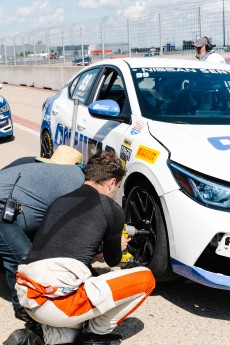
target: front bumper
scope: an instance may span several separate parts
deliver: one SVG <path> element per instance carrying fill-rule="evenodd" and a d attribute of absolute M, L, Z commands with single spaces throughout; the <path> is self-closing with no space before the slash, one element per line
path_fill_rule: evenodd
<path fill-rule="evenodd" d="M 205 285 L 223 289 L 230 289 L 230 257 L 226 256 L 221 256 L 216 253 L 216 249 L 221 238 L 225 234 L 230 233 L 230 213 L 217 210 L 206 207 L 194 201 L 179 190 L 164 195 L 162 201 L 168 232 L 171 262 L 174 272 Z"/>
<path fill-rule="evenodd" d="M 0 137 L 5 137 L 9 136 L 13 134 L 13 126 L 11 118 L 7 117 L 9 118 L 1 119 L 0 122 Z"/>
<path fill-rule="evenodd" d="M 227 276 L 222 274 L 210 272 L 199 267 L 186 265 L 174 259 L 171 259 L 171 263 L 174 272 L 189 279 L 201 284 L 214 288 L 222 289 L 226 290 L 230 290 L 230 276 Z"/>

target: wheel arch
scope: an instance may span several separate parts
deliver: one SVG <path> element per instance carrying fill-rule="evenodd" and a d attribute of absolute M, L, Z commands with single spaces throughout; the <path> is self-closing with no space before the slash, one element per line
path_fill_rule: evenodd
<path fill-rule="evenodd" d="M 156 190 L 156 189 L 147 176 L 142 173 L 138 172 L 134 172 L 130 174 L 129 174 L 126 179 L 125 181 L 124 188 L 124 194 L 127 198 L 127 196 L 132 188 L 133 186 L 137 185 L 137 180 L 139 184 L 146 183 L 151 185 L 154 192 L 157 197 L 159 198 L 159 196 Z"/>

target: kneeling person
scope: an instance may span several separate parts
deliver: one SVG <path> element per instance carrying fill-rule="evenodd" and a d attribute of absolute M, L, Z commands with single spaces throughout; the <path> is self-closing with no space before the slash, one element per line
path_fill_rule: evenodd
<path fill-rule="evenodd" d="M 127 246 L 128 240 L 121 235 L 125 220 L 122 208 L 113 200 L 125 174 L 119 158 L 112 152 L 100 152 L 90 158 L 85 169 L 85 184 L 74 191 L 59 198 L 49 207 L 40 226 L 25 264 L 18 267 L 16 288 L 20 302 L 31 317 L 41 325 L 43 341 L 48 344 L 72 343 L 76 340 L 78 344 L 111 344 L 119 344 L 121 337 L 111 333 L 114 329 L 118 325 L 139 306 L 154 289 L 155 281 L 151 271 L 146 268 L 142 267 L 113 271 L 96 277 L 92 277 L 89 267 L 102 242 L 104 261 L 110 266 L 116 266 L 121 260 L 122 252 Z M 37 335 L 25 330 L 17 330 L 3 343 L 7 345 L 25 344 L 31 337 L 37 340 Z"/>

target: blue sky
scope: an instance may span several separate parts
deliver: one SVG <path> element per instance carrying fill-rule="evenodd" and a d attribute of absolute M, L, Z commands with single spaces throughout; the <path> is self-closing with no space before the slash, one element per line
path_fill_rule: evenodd
<path fill-rule="evenodd" d="M 0 0 L 0 8 L 1 36 L 12 35 L 33 30 L 43 29 L 48 27 L 64 25 L 84 20 L 88 20 L 105 16 L 122 15 L 129 16 L 133 14 L 137 15 L 141 15 L 142 11 L 145 11 L 152 6 L 156 9 L 157 7 L 168 4 L 167 5 L 186 3 L 188 0 L 163 0 L 159 1 L 155 0 L 142 0 L 138 1 L 128 0 L 63 0 L 47 0 L 43 1 L 23 0 Z M 195 2 L 202 2 L 206 0 L 195 0 Z"/>

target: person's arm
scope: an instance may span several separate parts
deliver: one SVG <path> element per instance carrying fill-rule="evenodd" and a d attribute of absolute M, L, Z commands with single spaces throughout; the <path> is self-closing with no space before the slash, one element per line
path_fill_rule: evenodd
<path fill-rule="evenodd" d="M 1 169 L 2 170 L 12 167 L 19 165 L 30 163 L 35 163 L 35 157 L 24 157 L 20 158 L 10 163 Z"/>
<path fill-rule="evenodd" d="M 103 242 L 103 254 L 105 262 L 111 267 L 115 266 L 120 263 L 122 255 L 122 246 L 123 250 L 127 243 L 127 239 L 124 239 L 122 243 L 122 231 L 125 223 L 125 219 L 123 211 L 120 206 L 116 204 L 112 199 L 111 202 L 111 210 L 108 221 L 108 228 L 104 237 Z"/>

